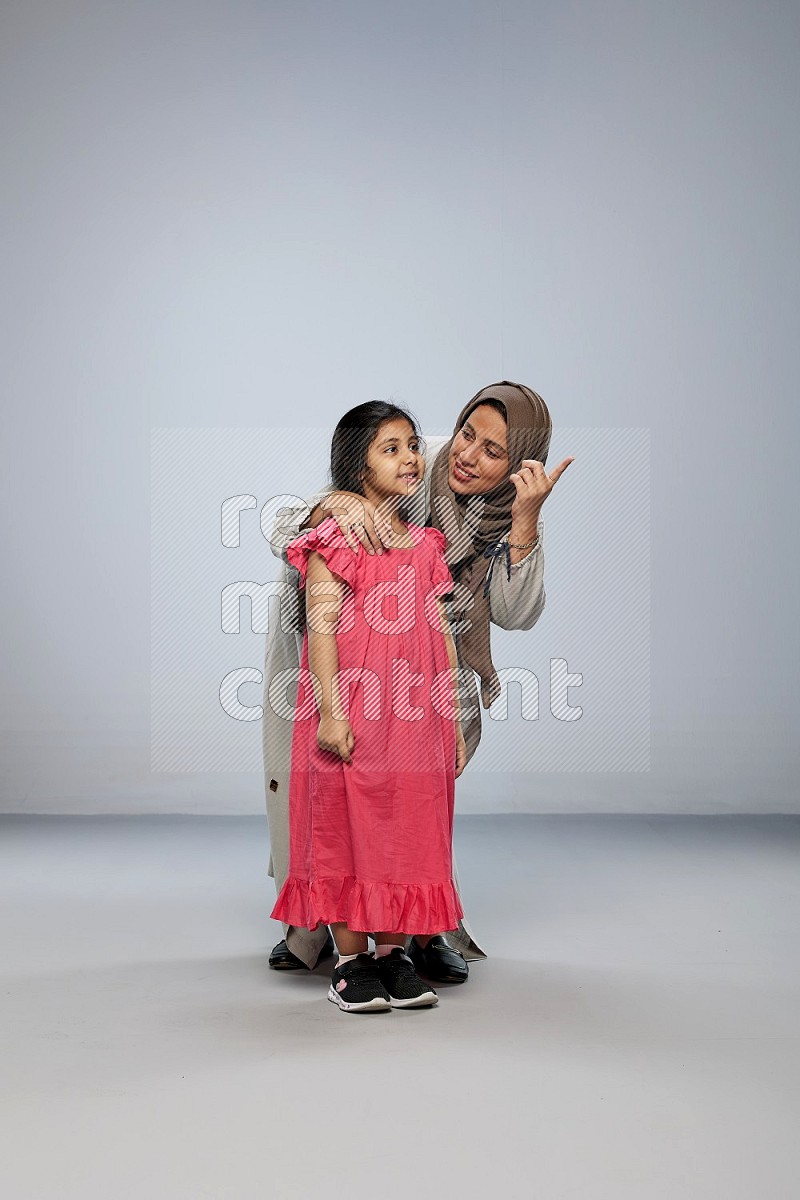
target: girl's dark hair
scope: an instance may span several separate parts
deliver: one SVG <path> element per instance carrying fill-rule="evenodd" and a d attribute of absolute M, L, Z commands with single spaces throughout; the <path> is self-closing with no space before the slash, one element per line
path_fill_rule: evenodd
<path fill-rule="evenodd" d="M 330 479 L 333 489 L 339 491 L 348 491 L 363 495 L 364 478 L 367 471 L 367 455 L 381 425 L 390 420 L 403 419 L 410 424 L 421 445 L 422 441 L 415 418 L 406 410 L 390 402 L 370 401 L 353 408 L 343 415 L 334 430 L 331 447 Z"/>

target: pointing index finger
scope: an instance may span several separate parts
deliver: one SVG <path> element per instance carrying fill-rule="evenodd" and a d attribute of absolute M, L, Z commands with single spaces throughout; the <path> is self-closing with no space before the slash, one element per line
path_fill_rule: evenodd
<path fill-rule="evenodd" d="M 574 461 L 574 456 L 570 456 L 565 459 L 556 467 L 555 467 L 551 473 L 551 477 L 553 482 L 557 481 L 570 464 Z"/>

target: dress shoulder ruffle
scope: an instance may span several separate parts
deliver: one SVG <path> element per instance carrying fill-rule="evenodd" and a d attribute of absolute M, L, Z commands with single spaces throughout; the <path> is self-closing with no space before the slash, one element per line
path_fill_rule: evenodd
<path fill-rule="evenodd" d="M 327 517 L 316 528 L 307 530 L 286 547 L 288 561 L 300 572 L 300 587 L 305 585 L 310 555 L 314 550 L 322 556 L 331 572 L 352 586 L 355 581 L 359 558 L 364 552 L 361 546 L 355 553 L 345 539 L 334 517 Z"/>

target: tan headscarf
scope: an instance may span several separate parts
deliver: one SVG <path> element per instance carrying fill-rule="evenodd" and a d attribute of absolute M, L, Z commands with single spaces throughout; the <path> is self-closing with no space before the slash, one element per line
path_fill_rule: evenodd
<path fill-rule="evenodd" d="M 482 705 L 487 709 L 500 693 L 501 685 L 491 658 L 489 597 L 484 595 L 484 583 L 493 558 L 484 554 L 488 547 L 496 545 L 510 529 L 512 504 L 516 496 L 514 484 L 507 476 L 497 487 L 481 496 L 484 504 L 477 528 L 471 530 L 476 504 L 469 513 L 469 498 L 454 493 L 448 484 L 449 458 L 453 440 L 474 408 L 488 399 L 497 399 L 504 404 L 507 416 L 507 442 L 510 473 L 518 471 L 523 459 L 533 459 L 545 463 L 552 431 L 552 423 L 546 404 L 538 394 L 523 385 L 504 381 L 483 389 L 464 407 L 457 420 L 452 437 L 440 450 L 433 465 L 431 477 L 431 525 L 441 530 L 448 539 L 447 561 L 454 580 L 462 586 L 450 606 L 451 619 L 458 622 L 468 618 L 471 626 L 455 636 L 460 658 L 480 676 Z"/>

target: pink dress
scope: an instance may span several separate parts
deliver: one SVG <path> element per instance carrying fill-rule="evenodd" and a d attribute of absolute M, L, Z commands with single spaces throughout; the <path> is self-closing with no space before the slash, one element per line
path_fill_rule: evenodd
<path fill-rule="evenodd" d="M 305 583 L 309 554 L 317 550 L 345 589 L 336 633 L 342 702 L 356 739 L 349 764 L 317 745 L 319 718 L 310 684 L 307 631 L 304 638 L 293 737 L 289 792 L 290 870 L 271 916 L 299 928 L 314 929 L 319 923 L 346 922 L 350 930 L 433 934 L 455 929 L 463 912 L 452 878 L 452 843 L 455 771 L 455 730 L 449 661 L 435 597 L 448 593 L 455 586 L 444 559 L 445 539 L 439 530 L 408 524 L 414 546 L 388 549 L 381 555 L 352 551 L 332 517 L 289 544 L 287 555 Z"/>

